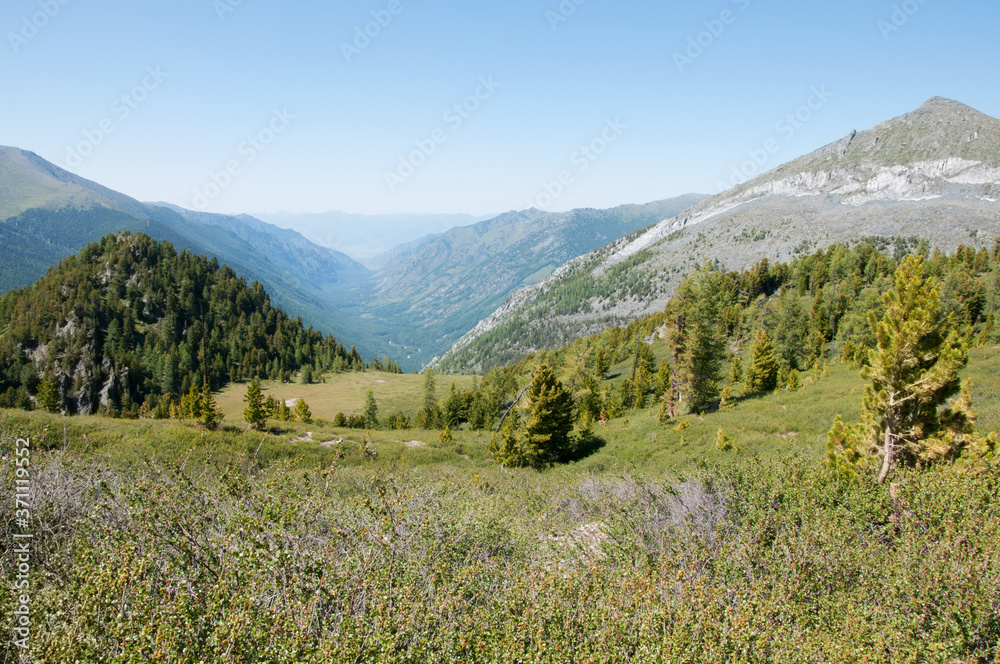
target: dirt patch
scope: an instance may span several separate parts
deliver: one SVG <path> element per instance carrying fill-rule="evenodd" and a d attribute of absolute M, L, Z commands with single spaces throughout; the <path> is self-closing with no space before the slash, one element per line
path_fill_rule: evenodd
<path fill-rule="evenodd" d="M 319 444 L 323 447 L 329 448 L 334 446 L 339 445 L 345 441 L 345 438 L 342 437 L 338 439 L 320 442 Z"/>
<path fill-rule="evenodd" d="M 426 444 L 420 441 L 413 440 L 411 441 L 403 441 L 404 446 L 411 449 L 423 447 L 426 447 Z"/>
<path fill-rule="evenodd" d="M 548 568 L 554 567 L 561 568 L 577 563 L 587 564 L 589 561 L 602 559 L 606 556 L 602 550 L 602 544 L 608 539 L 608 535 L 602 531 L 602 523 L 589 523 L 581 526 L 565 534 L 542 535 L 538 538 L 547 545 L 555 560 L 547 564 Z"/>

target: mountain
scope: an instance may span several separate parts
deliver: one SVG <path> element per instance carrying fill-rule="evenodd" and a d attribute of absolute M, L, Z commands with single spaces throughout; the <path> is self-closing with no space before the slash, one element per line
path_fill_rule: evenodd
<path fill-rule="evenodd" d="M 259 280 L 277 306 L 356 348 L 366 357 L 389 355 L 399 360 L 407 370 L 418 369 L 441 353 L 517 289 L 540 280 L 566 261 L 676 213 L 700 200 L 696 195 L 642 206 L 625 206 L 607 211 L 581 210 L 565 213 L 545 213 L 535 210 L 504 215 L 461 228 L 450 228 L 465 217 L 396 215 L 382 218 L 352 217 L 354 225 L 337 233 L 378 239 L 388 245 L 421 231 L 410 241 L 371 261 L 379 269 L 373 272 L 342 253 L 317 245 L 298 233 L 246 215 L 232 216 L 195 212 L 164 203 L 145 204 L 70 173 L 27 151 L 0 147 L 0 287 L 3 291 L 28 286 L 61 260 L 112 232 L 140 232 L 180 249 L 216 258 L 249 280 Z M 450 225 L 444 234 L 426 236 L 422 230 L 434 225 Z"/>
<path fill-rule="evenodd" d="M 247 215 L 232 216 L 192 211 L 166 203 L 153 204 L 172 210 L 186 219 L 196 223 L 225 229 L 264 253 L 276 267 L 294 276 L 303 284 L 312 287 L 341 283 L 346 280 L 354 280 L 367 274 L 368 270 L 345 254 L 314 244 L 296 231 L 281 228 Z"/>
<path fill-rule="evenodd" d="M 629 205 L 607 210 L 584 209 L 557 213 L 547 213 L 535 209 L 509 213 L 466 227 L 453 229 L 400 254 L 374 275 L 373 292 L 365 311 L 380 322 L 393 349 L 402 349 L 410 360 L 425 363 L 442 353 L 518 288 L 541 281 L 568 260 L 655 223 L 665 216 L 675 214 L 701 199 L 697 194 L 644 205 Z"/>
<path fill-rule="evenodd" d="M 343 252 L 362 262 L 388 252 L 397 247 L 419 240 L 425 236 L 440 234 L 457 227 L 467 226 L 492 218 L 497 215 L 476 216 L 460 214 L 401 214 L 371 215 L 353 214 L 336 211 L 310 214 L 274 213 L 256 214 L 258 218 L 281 227 L 297 230 L 314 243 Z"/>
<path fill-rule="evenodd" d="M 180 249 L 216 258 L 247 279 L 261 281 L 277 305 L 325 331 L 350 340 L 366 355 L 374 354 L 374 349 L 363 342 L 372 336 L 365 322 L 338 317 L 332 303 L 355 303 L 369 276 L 369 271 L 346 256 L 311 243 L 298 234 L 252 219 L 210 215 L 143 203 L 61 169 L 34 154 L 16 148 L 0 147 L 0 292 L 28 286 L 64 258 L 108 234 L 126 231 L 141 232 Z"/>
<path fill-rule="evenodd" d="M 699 203 L 645 231 L 564 264 L 542 283 L 520 290 L 458 342 L 437 364 L 445 370 L 483 370 L 498 362 L 511 361 L 533 351 L 553 347 L 607 326 L 626 323 L 661 309 L 683 276 L 701 261 L 711 261 L 729 269 L 743 269 L 765 258 L 785 260 L 837 243 L 853 243 L 865 238 L 921 238 L 949 252 L 962 244 L 979 248 L 989 246 L 1000 230 L 1000 121 L 954 101 L 934 97 L 915 111 L 860 132 L 853 131 L 843 139 Z"/>
<path fill-rule="evenodd" d="M 441 233 L 425 235 L 415 240 L 398 245 L 387 251 L 367 259 L 363 261 L 364 266 L 373 271 L 379 271 L 384 269 L 422 246 L 435 240 L 441 236 Z"/>
<path fill-rule="evenodd" d="M 206 379 L 214 390 L 234 380 L 262 377 L 286 379 L 306 364 L 321 370 L 364 370 L 364 360 L 333 339 L 316 331 L 271 305 L 270 299 L 260 283 L 251 286 L 228 267 L 139 234 L 122 233 L 105 236 L 99 243 L 89 244 L 77 255 L 65 259 L 31 287 L 7 293 L 0 300 L 0 397 L 7 407 L 27 404 L 31 393 L 50 395 L 49 410 L 88 414 L 103 410 L 138 417 L 143 403 L 147 414 L 169 415 L 169 405 Z M 48 390 L 38 388 L 48 380 Z"/>

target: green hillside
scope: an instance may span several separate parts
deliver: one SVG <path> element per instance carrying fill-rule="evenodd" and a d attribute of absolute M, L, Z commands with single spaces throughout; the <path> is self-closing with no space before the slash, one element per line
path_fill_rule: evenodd
<path fill-rule="evenodd" d="M 293 375 L 304 365 L 322 371 L 366 368 L 360 355 L 274 307 L 260 282 L 250 286 L 230 268 L 144 236 L 124 233 L 105 237 L 100 243 L 88 245 L 75 257 L 65 259 L 34 286 L 6 294 L 0 301 L 0 393 L 6 405 L 30 405 L 45 383 L 55 388 L 56 402 L 47 406 L 51 410 L 90 414 L 101 410 L 135 416 L 141 411 L 163 413 L 185 393 L 206 384 L 215 390 L 231 381 L 261 376 L 275 378 Z"/>

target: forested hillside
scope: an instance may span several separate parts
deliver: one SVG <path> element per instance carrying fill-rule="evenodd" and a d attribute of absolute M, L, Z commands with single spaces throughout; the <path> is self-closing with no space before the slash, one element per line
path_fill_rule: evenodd
<path fill-rule="evenodd" d="M 363 370 L 366 364 L 359 354 L 273 306 L 261 283 L 248 284 L 229 267 L 154 240 L 142 234 L 110 235 L 62 262 L 34 286 L 6 294 L 0 301 L 0 405 L 32 407 L 43 393 L 46 409 L 90 414 L 102 410 L 136 415 L 141 408 L 154 411 L 195 387 L 217 388 L 230 381 L 260 377 L 287 378 L 304 367 L 320 371 Z"/>
<path fill-rule="evenodd" d="M 820 381 L 834 352 L 853 367 L 865 365 L 877 339 L 871 322 L 885 314 L 884 296 L 894 285 L 900 260 L 911 253 L 922 257 L 923 278 L 940 288 L 941 325 L 966 345 L 980 345 L 997 341 L 1000 330 L 1000 239 L 990 251 L 963 247 L 950 256 L 917 242 L 897 244 L 895 254 L 881 252 L 875 244 L 865 241 L 853 247 L 838 245 L 785 264 L 762 261 L 750 270 L 722 272 L 707 264 L 684 280 L 664 310 L 624 327 L 614 327 L 555 350 L 529 355 L 516 366 L 515 374 L 525 375 L 541 362 L 554 366 L 575 397 L 581 424 L 621 417 L 625 412 L 660 402 L 665 420 L 683 412 L 711 410 L 737 398 L 783 389 L 797 390 L 808 381 Z M 666 357 L 655 358 L 651 344 L 666 348 Z M 625 362 L 625 370 L 609 374 L 612 366 Z"/>

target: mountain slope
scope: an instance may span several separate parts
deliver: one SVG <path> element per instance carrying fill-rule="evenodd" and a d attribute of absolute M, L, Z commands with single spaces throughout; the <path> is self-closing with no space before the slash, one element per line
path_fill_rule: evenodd
<path fill-rule="evenodd" d="M 568 260 L 650 225 L 667 215 L 675 214 L 702 197 L 692 195 L 645 205 L 629 205 L 607 210 L 584 209 L 561 213 L 547 213 L 537 210 L 510 213 L 467 227 L 453 229 L 396 258 L 376 274 L 373 296 L 368 305 L 368 312 L 383 323 L 393 345 L 405 347 L 409 358 L 424 363 L 441 353 L 518 288 L 541 281 Z"/>
<path fill-rule="evenodd" d="M 4 291 L 29 285 L 61 260 L 111 232 L 141 232 L 181 249 L 213 257 L 233 268 L 240 276 L 263 283 L 277 305 L 327 332 L 349 340 L 368 356 L 376 351 L 365 341 L 374 337 L 366 322 L 338 317 L 332 302 L 357 298 L 357 283 L 367 280 L 368 271 L 344 255 L 310 243 L 297 234 L 254 220 L 196 213 L 141 203 L 62 169 L 29 152 L 13 148 L 0 148 L 0 287 Z M 338 297 L 328 295 L 333 289 Z"/>
<path fill-rule="evenodd" d="M 155 203 L 155 205 L 169 209 L 190 221 L 203 225 L 218 227 L 229 231 L 267 256 L 276 267 L 294 276 L 303 283 L 314 287 L 354 279 L 360 276 L 365 276 L 368 270 L 345 254 L 314 244 L 296 231 L 282 228 L 247 215 L 233 216 L 192 211 L 165 203 Z"/>
<path fill-rule="evenodd" d="M 661 309 L 684 274 L 702 260 L 714 261 L 732 270 L 747 267 L 764 258 L 784 260 L 835 243 L 849 243 L 867 236 L 924 238 L 933 245 L 952 251 L 960 244 L 985 248 L 1000 231 L 1000 121 L 957 102 L 934 97 L 915 111 L 843 139 L 702 202 L 644 232 L 567 263 L 541 284 L 521 290 L 458 342 L 439 364 L 447 370 L 483 370 L 499 361 L 509 361 L 539 349 L 550 348 L 603 327 L 627 322 Z"/>
<path fill-rule="evenodd" d="M 141 232 L 183 250 L 214 257 L 247 279 L 261 281 L 276 305 L 354 346 L 367 357 L 388 354 L 399 359 L 407 370 L 417 369 L 444 351 L 517 288 L 542 279 L 561 263 L 686 208 L 700 198 L 690 197 L 642 206 L 627 206 L 607 211 L 583 210 L 552 215 L 536 211 L 512 213 L 399 247 L 377 261 L 382 268 L 375 274 L 343 254 L 316 245 L 295 231 L 282 229 L 252 217 L 199 213 L 166 204 L 145 204 L 74 175 L 26 151 L 0 147 L 0 288 L 8 290 L 29 285 L 62 259 L 112 232 Z M 378 237 L 376 229 L 363 225 L 352 231 Z M 387 218 L 388 225 L 406 222 Z"/>
<path fill-rule="evenodd" d="M 137 417 L 141 403 L 166 417 L 169 403 L 206 379 L 214 390 L 233 380 L 265 376 L 274 379 L 294 373 L 306 363 L 321 369 L 365 368 L 360 356 L 352 354 L 330 336 L 325 337 L 273 306 L 260 283 L 250 286 L 231 269 L 139 234 L 121 233 L 105 237 L 62 262 L 31 287 L 7 293 L 0 300 L 0 391 L 7 406 L 26 405 L 29 394 L 43 395 L 38 383 L 48 380 L 56 403 L 46 406 L 54 411 L 92 414 L 103 408 Z"/>

